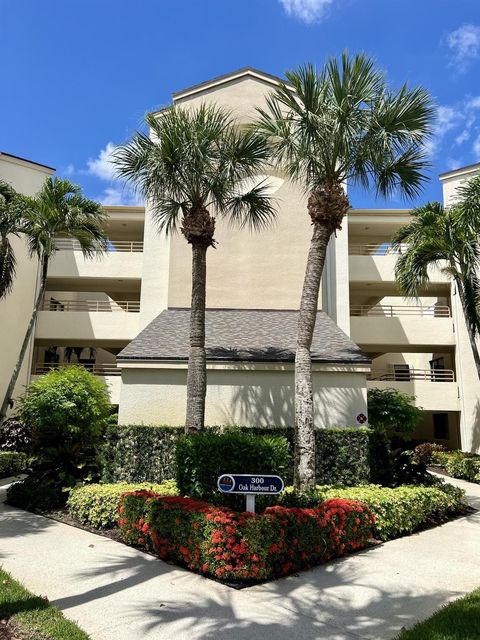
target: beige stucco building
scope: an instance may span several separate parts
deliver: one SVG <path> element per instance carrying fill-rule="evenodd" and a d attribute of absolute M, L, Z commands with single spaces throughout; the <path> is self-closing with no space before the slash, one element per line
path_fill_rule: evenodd
<path fill-rule="evenodd" d="M 403 299 L 393 279 L 397 255 L 390 246 L 393 233 L 410 219 L 408 209 L 351 210 L 337 238 L 332 238 L 325 268 L 319 310 L 336 325 L 334 338 L 319 321 L 319 340 L 339 348 L 314 360 L 315 416 L 317 426 L 341 426 L 358 424 L 366 413 L 366 396 L 368 387 L 390 387 L 411 393 L 424 411 L 424 420 L 416 436 L 480 452 L 480 386 L 469 347 L 462 311 L 453 284 L 441 270 L 431 273 L 431 282 L 419 301 Z M 102 259 L 86 261 L 74 243 L 63 239 L 49 269 L 45 304 L 39 316 L 27 362 L 16 390 L 17 395 L 29 380 L 61 362 L 78 360 L 106 381 L 113 404 L 118 405 L 120 423 L 180 424 L 184 421 L 186 366 L 185 352 L 170 352 L 171 334 L 153 332 L 159 314 L 179 313 L 190 305 L 191 263 L 190 248 L 181 236 L 166 237 L 156 231 L 149 208 L 107 206 L 109 250 Z M 207 305 L 213 315 L 227 309 L 244 314 L 230 326 L 230 333 L 224 334 L 211 321 L 206 420 L 208 424 L 291 424 L 293 420 L 293 356 L 273 357 L 274 350 L 291 352 L 291 334 L 277 323 L 269 335 L 263 334 L 262 354 L 252 342 L 255 332 L 241 331 L 251 342 L 239 344 L 235 328 L 254 312 L 266 325 L 282 311 L 287 319 L 298 307 L 311 229 L 300 189 L 278 174 L 269 176 L 271 193 L 277 202 L 278 216 L 273 229 L 256 234 L 217 222 L 218 248 L 208 254 Z M 211 100 L 232 109 L 241 124 L 249 121 L 279 80 L 253 69 L 244 69 L 174 94 L 174 103 L 189 106 Z M 4 391 L 33 302 L 37 279 L 37 265 L 28 259 L 21 240 L 17 241 L 21 268 L 13 293 L 0 304 L 0 394 Z M 0 176 L 24 193 L 34 193 L 51 169 L 0 153 Z M 459 182 L 480 171 L 480 164 L 441 175 L 445 203 L 451 202 Z M 355 350 L 354 342 L 365 355 L 348 358 L 338 354 L 344 348 Z M 145 352 L 145 334 L 153 341 Z"/>

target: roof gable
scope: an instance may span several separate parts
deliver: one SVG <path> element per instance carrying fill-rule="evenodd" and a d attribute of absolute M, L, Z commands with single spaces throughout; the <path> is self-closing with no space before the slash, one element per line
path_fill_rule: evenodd
<path fill-rule="evenodd" d="M 223 85 L 236 81 L 236 82 L 248 79 L 252 79 L 269 85 L 273 88 L 285 81 L 279 77 L 259 70 L 252 67 L 244 67 L 238 70 L 224 74 L 203 82 L 186 88 L 177 92 L 173 93 L 174 102 L 221 87 Z"/>

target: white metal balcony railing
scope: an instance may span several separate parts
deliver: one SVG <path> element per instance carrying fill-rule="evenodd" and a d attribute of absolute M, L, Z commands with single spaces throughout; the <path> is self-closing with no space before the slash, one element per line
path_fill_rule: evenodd
<path fill-rule="evenodd" d="M 373 370 L 367 375 L 368 380 L 375 381 L 383 381 L 406 382 L 420 380 L 430 382 L 454 382 L 455 380 L 454 372 L 452 370 L 444 369 L 425 369 L 391 370 Z"/>
<path fill-rule="evenodd" d="M 72 363 L 64 362 L 62 363 L 36 363 L 34 366 L 34 375 L 41 375 L 49 372 L 50 370 L 65 366 L 69 366 L 76 364 L 82 366 L 95 375 L 102 376 L 121 376 L 121 370 L 116 365 L 112 364 L 79 363 Z"/>
<path fill-rule="evenodd" d="M 100 300 L 59 300 L 51 298 L 45 300 L 42 306 L 42 310 L 47 311 L 70 312 L 68 311 L 91 312 L 131 312 L 138 313 L 140 310 L 140 301 L 122 301 Z"/>
<path fill-rule="evenodd" d="M 398 255 L 402 253 L 406 250 L 408 245 L 402 244 L 394 248 L 391 243 L 387 242 L 383 243 L 360 244 L 354 243 L 349 245 L 349 255 L 362 256 L 368 255 L 369 256 L 377 256 Z"/>
<path fill-rule="evenodd" d="M 442 318 L 446 318 L 451 317 L 450 307 L 443 305 L 438 305 L 425 307 L 420 305 L 413 306 L 399 305 L 376 305 L 372 306 L 364 305 L 350 305 L 350 315 L 356 317 L 363 316 L 390 317 L 406 316 Z"/>
<path fill-rule="evenodd" d="M 108 239 L 107 252 L 113 253 L 117 252 L 138 253 L 143 252 L 143 241 L 132 241 L 114 240 Z M 59 250 L 64 250 L 81 251 L 81 246 L 77 240 L 70 238 L 58 238 L 56 241 L 56 248 Z"/>

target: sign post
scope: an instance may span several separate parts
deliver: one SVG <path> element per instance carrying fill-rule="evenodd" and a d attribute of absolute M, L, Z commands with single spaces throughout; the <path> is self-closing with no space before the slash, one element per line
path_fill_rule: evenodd
<path fill-rule="evenodd" d="M 242 494 L 246 496 L 246 511 L 255 513 L 255 495 L 276 495 L 282 492 L 284 488 L 284 482 L 279 476 L 258 474 L 223 474 L 218 477 L 217 486 L 220 492 L 234 494 Z"/>

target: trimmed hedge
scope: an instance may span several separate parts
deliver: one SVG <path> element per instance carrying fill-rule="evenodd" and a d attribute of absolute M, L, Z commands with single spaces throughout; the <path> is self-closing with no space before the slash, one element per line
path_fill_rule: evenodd
<path fill-rule="evenodd" d="M 144 483 L 133 484 L 129 483 L 101 484 L 79 485 L 71 490 L 67 502 L 68 513 L 83 523 L 99 529 L 112 528 L 116 526 L 118 518 L 118 506 L 121 495 L 127 492 L 144 489 L 154 491 L 159 495 L 170 496 L 177 495 L 178 491 L 175 482 L 169 479 L 160 484 Z"/>
<path fill-rule="evenodd" d="M 376 518 L 374 533 L 376 537 L 382 540 L 386 540 L 410 534 L 424 526 L 444 521 L 452 515 L 463 512 L 466 508 L 465 494 L 462 490 L 447 484 L 436 486 L 401 486 L 393 488 L 372 485 L 346 488 L 318 487 L 315 493 L 317 500 L 325 500 L 334 497 L 361 501 L 367 505 Z"/>
<path fill-rule="evenodd" d="M 252 473 L 275 474 L 284 477 L 291 472 L 292 461 L 288 441 L 283 437 L 255 434 L 236 431 L 230 431 L 220 434 L 207 431 L 183 436 L 177 441 L 175 457 L 176 461 L 176 480 L 180 493 L 191 498 L 206 500 L 215 504 L 224 504 L 241 509 L 245 500 L 244 496 L 221 494 L 217 488 L 217 478 L 223 473 Z"/>
<path fill-rule="evenodd" d="M 105 443 L 102 450 L 102 481 L 107 483 L 124 482 L 160 482 L 175 477 L 175 464 L 174 459 L 175 445 L 178 439 L 184 432 L 183 427 L 174 427 L 143 425 L 110 425 L 105 434 Z"/>
<path fill-rule="evenodd" d="M 183 435 L 183 427 L 177 427 L 134 425 L 113 425 L 108 428 L 103 449 L 103 463 L 102 482 L 160 482 L 176 476 L 175 459 L 175 448 L 177 440 Z M 348 486 L 368 483 L 370 479 L 370 467 L 377 469 L 382 460 L 388 459 L 388 453 L 384 455 L 385 442 L 378 442 L 378 436 L 369 429 L 356 427 L 337 429 L 316 429 L 316 446 L 317 482 L 321 484 L 340 484 Z M 286 438 L 293 453 L 293 428 L 253 428 L 245 427 L 230 429 L 219 427 L 210 427 L 206 432 L 221 433 L 229 431 L 272 436 L 282 436 Z M 292 482 L 291 470 L 284 478 L 287 484 Z M 379 482 L 378 476 L 373 474 L 373 478 Z"/>
<path fill-rule="evenodd" d="M 0 478 L 14 475 L 25 470 L 27 466 L 27 458 L 26 453 L 9 451 L 0 451 Z"/>
<path fill-rule="evenodd" d="M 448 474 L 455 478 L 462 479 L 472 482 L 480 483 L 480 456 L 473 454 L 469 454 L 461 451 L 443 452 L 436 451 L 432 453 L 432 463 L 444 467 Z"/>
<path fill-rule="evenodd" d="M 352 500 L 329 500 L 315 509 L 291 509 L 283 507 L 271 507 L 262 514 L 238 513 L 225 508 L 213 507 L 204 502 L 182 497 L 161 497 L 148 490 L 125 494 L 121 499 L 119 524 L 124 541 L 156 553 L 163 559 L 168 559 L 191 570 L 208 576 L 240 582 L 270 579 L 308 568 L 353 550 L 365 547 L 371 535 L 374 518 L 366 506 Z"/>

